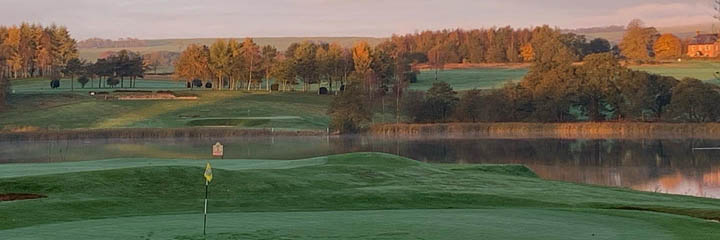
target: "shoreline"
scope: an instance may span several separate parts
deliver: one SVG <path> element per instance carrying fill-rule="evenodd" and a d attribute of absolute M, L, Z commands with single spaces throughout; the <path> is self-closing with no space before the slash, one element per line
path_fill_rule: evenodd
<path fill-rule="evenodd" d="M 172 138 L 211 138 L 234 137 L 263 136 L 322 136 L 327 135 L 327 130 L 294 130 L 269 128 L 257 129 L 251 129 L 220 127 L 195 127 L 193 128 L 120 128 L 98 129 L 66 129 L 58 130 L 46 129 L 33 131 L 17 132 L 0 132 L 0 141 L 18 141 L 41 140 L 68 140 L 91 139 L 149 139 Z"/>
<path fill-rule="evenodd" d="M 506 123 L 439 123 L 417 124 L 406 123 L 396 124 L 377 124 L 370 127 L 363 133 L 359 134 L 372 137 L 412 138 L 425 137 L 464 138 L 529 139 L 547 138 L 552 139 L 686 139 L 690 138 L 701 139 L 720 139 L 720 123 L 660 123 L 626 122 L 578 123 L 534 123 L 508 122 Z M 104 139 L 150 139 L 173 138 L 213 138 L 236 137 L 285 136 L 354 136 L 358 134 L 344 135 L 335 134 L 326 130 L 260 128 L 256 129 L 221 127 L 194 127 L 190 128 L 119 128 L 97 129 L 35 129 L 27 131 L 0 131 L 0 141 L 65 140 Z"/>
<path fill-rule="evenodd" d="M 447 123 L 425 124 L 381 124 L 370 127 L 368 134 L 374 136 L 397 137 L 427 137 L 440 135 L 450 137 L 512 138 L 541 138 L 564 139 L 685 139 L 689 138 L 708 139 L 720 139 L 720 123 L 660 123 L 626 122 L 580 123 L 519 123 Z"/>

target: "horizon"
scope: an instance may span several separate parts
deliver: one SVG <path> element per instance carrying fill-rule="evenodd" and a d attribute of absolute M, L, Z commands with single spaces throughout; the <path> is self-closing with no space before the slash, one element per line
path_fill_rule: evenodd
<path fill-rule="evenodd" d="M 161 0 L 143 1 L 133 0 L 114 2 L 92 2 L 77 0 L 60 2 L 37 0 L 31 4 L 18 0 L 0 0 L 3 5 L 16 10 L 0 16 L 0 25 L 15 25 L 24 22 L 46 25 L 55 24 L 67 26 L 74 37 L 80 40 L 95 38 L 107 39 L 134 38 L 146 40 L 164 39 L 213 38 L 231 38 L 252 37 L 256 38 L 361 37 L 388 38 L 394 34 L 407 34 L 426 30 L 483 28 L 511 26 L 515 28 L 525 28 L 546 25 L 563 29 L 571 29 L 625 25 L 634 18 L 642 19 L 648 26 L 666 27 L 708 24 L 714 21 L 711 0 L 633 0 L 629 1 L 611 0 L 600 3 L 588 2 L 580 6 L 573 0 L 552 0 L 541 3 L 525 0 L 496 0 L 477 2 L 468 0 L 432 1 L 419 1 L 401 0 L 387 3 L 377 0 L 349 1 L 315 0 L 306 1 L 280 0 L 261 2 L 221 0 L 209 3 Z M 543 15 L 535 14 L 538 8 L 542 8 Z"/>

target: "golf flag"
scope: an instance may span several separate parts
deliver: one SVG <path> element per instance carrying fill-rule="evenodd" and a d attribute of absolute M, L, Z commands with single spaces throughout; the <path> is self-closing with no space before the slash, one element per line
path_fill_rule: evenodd
<path fill-rule="evenodd" d="M 211 166 L 209 162 L 207 162 L 204 174 L 204 176 L 207 182 L 211 182 L 213 177 L 212 170 Z"/>

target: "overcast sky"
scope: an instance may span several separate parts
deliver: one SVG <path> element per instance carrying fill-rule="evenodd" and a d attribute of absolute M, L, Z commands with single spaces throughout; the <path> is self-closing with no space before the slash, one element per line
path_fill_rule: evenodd
<path fill-rule="evenodd" d="M 395 33 L 408 33 L 428 29 L 457 28 L 474 28 L 511 25 L 517 27 L 527 27 L 545 24 L 565 28 L 601 26 L 616 24 L 624 25 L 633 18 L 640 18 L 649 25 L 660 26 L 686 25 L 713 21 L 711 0 L 383 0 L 146 0 L 0 0 L 0 25 L 13 25 L 24 21 L 45 24 L 57 23 L 68 27 L 75 38 L 84 39 L 91 37 L 113 38 L 132 37 L 147 39 L 167 38 L 308 36 L 370 36 L 385 37 Z"/>

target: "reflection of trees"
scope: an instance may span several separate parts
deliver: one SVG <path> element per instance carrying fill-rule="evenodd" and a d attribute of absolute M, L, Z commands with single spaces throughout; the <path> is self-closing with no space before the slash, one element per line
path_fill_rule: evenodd
<path fill-rule="evenodd" d="M 481 163 L 502 163 L 523 164 L 530 167 L 543 177 L 560 180 L 608 185 L 629 186 L 647 182 L 654 179 L 671 174 L 679 173 L 685 176 L 702 176 L 704 172 L 719 164 L 720 156 L 711 152 L 693 152 L 692 147 L 709 146 L 720 146 L 720 141 L 716 140 L 576 140 L 554 139 L 424 139 L 402 141 L 398 143 L 388 140 L 374 140 L 372 144 L 375 151 L 396 153 L 398 148 L 401 155 L 422 161 L 437 162 Z"/>

